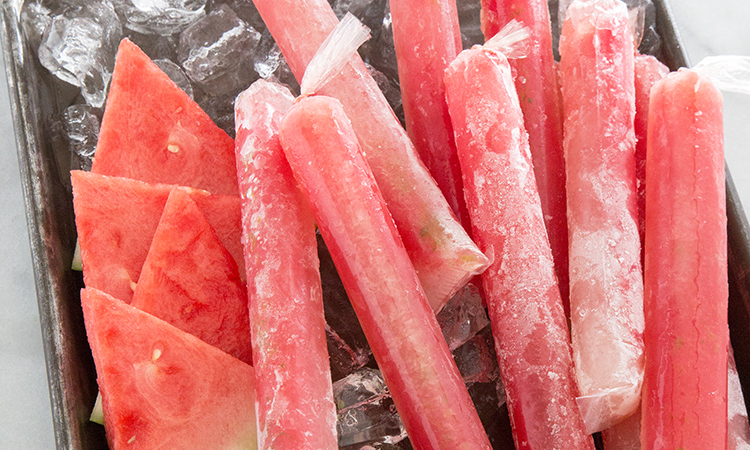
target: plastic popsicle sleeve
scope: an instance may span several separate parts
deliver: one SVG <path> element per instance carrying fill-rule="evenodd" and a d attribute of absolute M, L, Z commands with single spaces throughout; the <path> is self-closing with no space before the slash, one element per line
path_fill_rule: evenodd
<path fill-rule="evenodd" d="M 331 374 L 326 338 L 324 311 L 314 219 L 306 200 L 298 188 L 281 148 L 278 132 L 281 119 L 292 105 L 294 97 L 286 87 L 260 79 L 237 97 L 235 108 L 237 169 L 242 203 L 242 220 L 247 279 L 247 295 L 252 333 L 253 359 L 256 377 L 256 405 L 259 449 L 301 449 L 334 450 L 338 448 L 336 430 L 336 408 L 333 400 Z"/>
<path fill-rule="evenodd" d="M 634 413 L 640 403 L 643 374 L 643 289 L 637 216 L 635 169 L 634 98 L 634 50 L 626 5 L 618 0 L 575 0 L 568 9 L 560 44 L 565 137 L 564 141 L 568 213 L 571 326 L 573 352 L 580 392 L 579 405 L 589 433 L 606 429 Z"/>
<path fill-rule="evenodd" d="M 489 45 L 501 28 L 512 21 L 517 21 L 523 25 L 530 37 L 524 50 L 528 57 L 518 59 L 504 52 L 515 72 L 514 81 L 524 115 L 524 123 L 529 136 L 529 142 L 539 194 L 554 260 L 564 307 L 569 317 L 568 233 L 565 176 L 565 163 L 563 151 L 563 122 L 560 92 L 554 60 L 549 8 L 546 0 L 482 0 L 482 26 Z"/>
<path fill-rule="evenodd" d="M 502 48 L 512 53 L 517 43 L 498 42 L 493 40 L 487 45 L 462 52 L 446 71 L 445 80 L 447 98 L 464 179 L 465 193 L 475 238 L 481 249 L 496 258 L 482 276 L 502 380 L 506 392 L 514 439 L 518 448 L 545 450 L 556 448 L 593 450 L 594 444 L 585 427 L 576 402 L 577 389 L 568 331 L 538 193 L 521 110 L 507 58 L 491 49 Z M 499 39 L 513 42 L 513 33 L 499 34 Z"/>

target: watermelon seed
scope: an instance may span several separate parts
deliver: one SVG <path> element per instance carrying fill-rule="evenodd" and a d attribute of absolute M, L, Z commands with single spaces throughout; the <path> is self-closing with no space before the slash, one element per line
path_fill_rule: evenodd
<path fill-rule="evenodd" d="M 154 362 L 159 359 L 162 353 L 161 349 L 157 348 L 156 347 L 153 351 L 152 356 L 152 362 Z"/>
<path fill-rule="evenodd" d="M 130 444 L 134 442 L 135 440 L 135 436 L 132 436 L 128 441 L 127 443 Z"/>
<path fill-rule="evenodd" d="M 174 144 L 169 144 L 167 148 L 167 150 L 173 153 L 178 153 L 180 149 L 178 145 Z"/>

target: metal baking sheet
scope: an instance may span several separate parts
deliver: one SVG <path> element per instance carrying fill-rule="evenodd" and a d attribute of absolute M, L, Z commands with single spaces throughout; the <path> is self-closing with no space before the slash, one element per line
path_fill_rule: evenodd
<path fill-rule="evenodd" d="M 67 106 L 76 93 L 53 90 L 52 76 L 40 66 L 34 53 L 26 44 L 19 24 L 20 0 L 2 0 L 2 36 L 25 202 L 49 384 L 57 449 L 84 450 L 107 450 L 103 427 L 87 421 L 97 392 L 95 371 L 83 324 L 79 293 L 83 285 L 81 275 L 69 268 L 76 240 L 71 194 L 65 158 L 58 158 L 51 128 L 53 114 Z M 750 390 L 750 239 L 748 223 L 736 190 L 727 170 L 730 302 L 730 330 L 736 358 L 747 401 Z M 657 24 L 663 43 L 661 59 L 673 70 L 689 64 L 667 0 L 653 0 L 657 8 Z"/>

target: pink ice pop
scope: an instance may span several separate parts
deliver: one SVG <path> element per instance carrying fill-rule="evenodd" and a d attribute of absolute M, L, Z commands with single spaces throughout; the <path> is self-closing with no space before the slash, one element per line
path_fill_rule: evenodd
<path fill-rule="evenodd" d="M 727 310 L 728 306 L 727 250 L 722 101 L 721 94 L 709 79 L 691 70 L 683 69 L 664 78 L 653 87 L 650 100 L 646 180 L 646 224 L 645 263 L 646 361 L 641 439 L 643 449 L 727 449 L 727 360 L 728 338 Z"/>
<path fill-rule="evenodd" d="M 635 78 L 635 96 L 636 112 L 634 122 L 634 127 L 636 139 L 636 148 L 635 152 L 638 201 L 638 221 L 640 238 L 643 247 L 645 232 L 645 193 L 646 157 L 649 101 L 651 89 L 654 84 L 669 73 L 669 69 L 652 55 L 636 55 L 634 60 Z"/>
<path fill-rule="evenodd" d="M 618 0 L 576 0 L 570 6 L 563 28 L 560 46 L 563 102 L 565 119 L 565 147 L 568 207 L 571 324 L 573 353 L 581 396 L 579 402 L 588 430 L 593 432 L 608 428 L 633 413 L 639 405 L 643 373 L 643 289 L 636 205 L 634 113 L 634 52 L 626 5 Z"/>
<path fill-rule="evenodd" d="M 364 159 L 357 138 L 340 102 L 330 97 L 314 96 L 300 99 L 284 118 L 280 127 L 281 143 L 291 167 L 313 209 L 317 223 L 387 384 L 412 443 L 417 449 L 478 450 L 491 448 L 478 416 L 401 241 L 371 172 Z"/>
<path fill-rule="evenodd" d="M 554 262 L 547 237 L 521 110 L 513 82 L 510 65 L 503 55 L 487 49 L 476 47 L 460 54 L 445 73 L 446 93 L 464 179 L 465 194 L 475 238 L 483 251 L 494 256 L 494 261 L 482 276 L 503 384 L 505 388 L 516 447 L 520 449 L 594 449 L 593 440 L 587 433 L 576 402 L 577 390 L 566 319 L 554 270 Z"/>
<path fill-rule="evenodd" d="M 562 107 L 552 48 L 550 16 L 546 0 L 482 0 L 482 27 L 487 40 L 494 36 L 511 20 L 517 20 L 530 31 L 530 39 L 525 58 L 511 59 L 510 63 L 516 73 L 514 79 L 524 117 L 524 124 L 529 136 L 529 144 L 541 203 L 554 260 L 564 306 L 569 313 L 568 236 L 566 209 L 565 164 L 563 150 L 563 128 Z"/>
<path fill-rule="evenodd" d="M 407 131 L 421 158 L 431 173 L 454 212 L 463 224 L 469 225 L 463 193 L 460 166 L 458 161 L 450 119 L 445 100 L 445 90 L 443 82 L 443 74 L 448 65 L 463 49 L 455 0 L 400 0 L 390 2 L 395 48 Z"/>
<path fill-rule="evenodd" d="M 474 275 L 482 271 L 488 262 L 456 219 L 451 208 L 420 159 L 412 143 L 359 56 L 355 55 L 337 76 L 316 92 L 337 98 L 342 104 L 351 122 L 401 237 L 421 281 L 433 310 L 438 311 L 453 293 Z M 327 0 L 253 0 L 257 8 L 283 53 L 296 77 L 300 80 L 313 56 L 338 22 Z"/>
<path fill-rule="evenodd" d="M 295 450 L 300 449 L 318 450 L 337 449 L 336 417 L 326 339 L 324 314 L 314 220 L 310 209 L 297 186 L 279 143 L 278 128 L 282 117 L 291 106 L 294 99 L 288 89 L 279 85 L 259 80 L 238 96 L 235 103 L 238 179 L 242 200 L 242 216 L 254 366 L 256 377 L 256 393 L 259 449 Z"/>

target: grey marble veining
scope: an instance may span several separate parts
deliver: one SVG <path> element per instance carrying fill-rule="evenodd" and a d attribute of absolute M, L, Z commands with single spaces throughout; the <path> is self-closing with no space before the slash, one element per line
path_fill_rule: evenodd
<path fill-rule="evenodd" d="M 0 449 L 49 450 L 54 448 L 49 402 L 37 309 L 21 188 L 6 85 L 0 82 L 0 136 L 4 137 L 0 143 L 0 264 Z M 707 55 L 731 54 L 750 55 L 750 3 L 745 0 L 672 0 L 672 8 L 691 60 L 695 63 Z M 743 203 L 750 209 L 750 126 L 750 97 L 727 93 L 725 97 L 725 107 L 727 160 L 743 197 Z"/>

